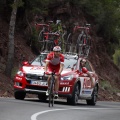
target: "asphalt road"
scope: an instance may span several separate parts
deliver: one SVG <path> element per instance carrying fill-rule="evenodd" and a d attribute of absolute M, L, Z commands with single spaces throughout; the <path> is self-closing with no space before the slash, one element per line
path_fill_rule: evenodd
<path fill-rule="evenodd" d="M 120 120 L 120 102 L 102 102 L 98 101 L 96 106 L 88 106 L 85 101 L 80 100 L 78 105 L 74 106 L 67 105 L 65 100 L 57 100 L 54 105 L 54 107 L 49 108 L 48 105 L 48 101 L 44 102 L 42 102 L 37 99 L 26 99 L 22 101 L 23 100 L 16 100 L 13 98 L 0 98 L 0 120 Z"/>

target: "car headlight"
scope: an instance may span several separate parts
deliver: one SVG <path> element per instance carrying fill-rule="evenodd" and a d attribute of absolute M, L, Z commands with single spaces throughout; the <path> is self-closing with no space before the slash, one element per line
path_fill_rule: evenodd
<path fill-rule="evenodd" d="M 18 75 L 22 77 L 24 76 L 24 73 L 22 71 L 18 71 L 17 74 Z"/>
<path fill-rule="evenodd" d="M 72 80 L 73 79 L 73 75 L 67 75 L 69 76 L 65 76 L 61 77 L 61 80 Z"/>

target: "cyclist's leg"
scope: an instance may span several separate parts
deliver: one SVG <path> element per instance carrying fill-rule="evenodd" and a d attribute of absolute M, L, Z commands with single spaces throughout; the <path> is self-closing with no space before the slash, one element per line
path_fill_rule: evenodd
<path fill-rule="evenodd" d="M 47 80 L 48 84 L 48 90 L 50 86 L 50 83 L 51 75 L 49 75 Z"/>
<path fill-rule="evenodd" d="M 55 83 L 54 90 L 55 88 L 54 94 L 54 98 L 56 98 L 57 100 L 58 96 L 59 86 L 59 76 L 55 76 Z"/>
<path fill-rule="evenodd" d="M 48 80 L 47 78 L 48 86 L 48 90 L 46 92 L 47 97 L 49 95 L 50 85 L 51 75 L 48 75 Z M 48 65 L 47 73 L 52 73 L 52 66 L 50 65 Z"/>
<path fill-rule="evenodd" d="M 58 97 L 59 85 L 59 80 L 60 76 L 58 75 L 56 75 L 55 78 L 55 96 Z M 60 67 L 60 65 L 56 65 L 58 66 L 55 66 L 54 70 L 56 74 L 58 74 Z"/>
<path fill-rule="evenodd" d="M 58 93 L 59 89 L 59 76 L 56 75 L 55 78 L 55 93 Z"/>

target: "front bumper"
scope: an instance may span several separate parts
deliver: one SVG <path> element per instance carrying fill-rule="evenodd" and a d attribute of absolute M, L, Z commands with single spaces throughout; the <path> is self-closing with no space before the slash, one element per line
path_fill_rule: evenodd
<path fill-rule="evenodd" d="M 44 90 L 40 90 L 28 89 L 29 88 L 22 89 L 14 88 L 14 92 L 23 92 L 31 94 L 39 94 L 43 95 L 44 94 L 45 96 L 47 89 L 43 91 Z M 58 92 L 59 97 L 72 97 L 72 94 L 66 94 L 62 92 Z"/>

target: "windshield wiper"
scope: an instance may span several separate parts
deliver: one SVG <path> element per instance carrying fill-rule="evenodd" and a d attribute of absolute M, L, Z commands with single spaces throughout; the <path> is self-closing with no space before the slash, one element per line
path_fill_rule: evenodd
<path fill-rule="evenodd" d="M 40 56 L 40 65 L 43 66 L 43 65 L 41 58 L 41 54 Z"/>
<path fill-rule="evenodd" d="M 68 67 L 65 69 L 70 68 L 72 67 L 70 66 L 69 64 Z"/>

